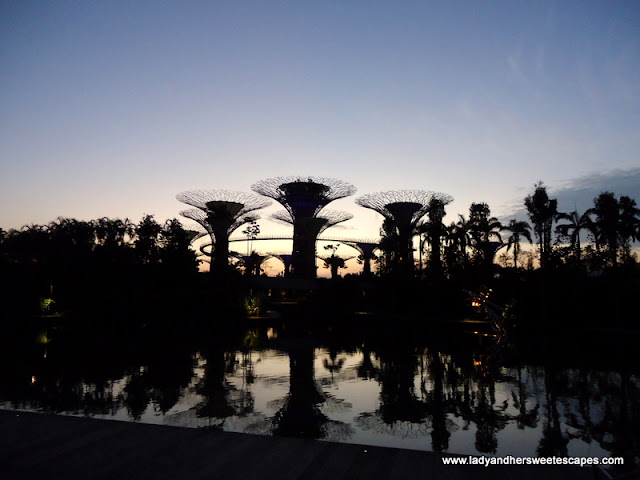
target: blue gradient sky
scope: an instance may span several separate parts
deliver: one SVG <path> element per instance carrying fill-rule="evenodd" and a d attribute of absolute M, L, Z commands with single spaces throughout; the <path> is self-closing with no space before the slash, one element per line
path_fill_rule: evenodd
<path fill-rule="evenodd" d="M 511 215 L 538 180 L 565 194 L 584 179 L 602 179 L 602 188 L 640 198 L 638 182 L 617 183 L 640 169 L 640 2 L 536 1 L 392 2 L 347 0 L 326 2 L 274 1 L 1 2 L 0 11 L 0 226 L 6 230 L 30 223 L 46 223 L 61 215 L 79 218 L 128 217 L 137 222 L 144 212 L 163 220 L 175 216 L 185 207 L 174 199 L 175 193 L 199 187 L 248 191 L 254 181 L 280 175 L 315 175 L 339 178 L 354 184 L 361 194 L 390 189 L 420 189 L 442 191 L 454 196 L 447 220 L 467 211 L 471 201 L 487 201 L 497 216 Z M 353 203 L 353 196 L 330 205 L 357 215 L 338 233 L 342 236 L 375 237 L 383 218 Z M 263 222 L 265 234 L 276 225 Z"/>

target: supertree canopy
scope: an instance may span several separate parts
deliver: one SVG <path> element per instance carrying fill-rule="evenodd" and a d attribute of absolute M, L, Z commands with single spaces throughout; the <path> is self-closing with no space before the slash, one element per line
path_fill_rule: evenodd
<path fill-rule="evenodd" d="M 385 217 L 389 224 L 393 226 L 398 238 L 398 253 L 399 263 L 405 269 L 409 271 L 413 269 L 412 241 L 415 228 L 420 219 L 427 214 L 434 201 L 441 205 L 449 204 L 453 199 L 450 195 L 438 192 L 415 190 L 397 190 L 380 192 L 364 195 L 354 201 L 362 207 L 373 209 Z"/>
<path fill-rule="evenodd" d="M 315 243 L 318 235 L 322 231 L 338 222 L 321 214 L 322 209 L 332 201 L 351 195 L 356 192 L 356 188 L 352 185 L 339 180 L 320 177 L 276 177 L 257 182 L 251 188 L 256 192 L 274 199 L 284 206 L 288 214 L 281 213 L 278 219 L 293 224 L 294 230 L 293 235 L 292 274 L 299 278 L 315 278 L 316 274 L 315 259 Z M 349 218 L 344 218 L 338 221 L 344 221 Z"/>
<path fill-rule="evenodd" d="M 251 212 L 269 206 L 271 202 L 252 193 L 234 192 L 223 190 L 196 190 L 179 193 L 176 197 L 179 201 L 197 208 L 181 212 L 182 215 L 197 222 L 205 228 L 210 235 L 214 245 L 212 268 L 218 271 L 224 271 L 228 265 L 229 245 L 228 239 L 231 233 L 243 224 L 256 220 L 260 216 L 254 215 L 247 215 Z"/>
<path fill-rule="evenodd" d="M 274 177 L 257 182 L 250 188 L 254 191 L 278 201 L 290 214 L 294 221 L 299 217 L 313 217 L 324 207 L 332 201 L 352 195 L 357 191 L 354 185 L 335 179 L 320 177 Z"/>
<path fill-rule="evenodd" d="M 329 228 L 345 221 L 352 219 L 353 215 L 347 212 L 327 209 L 321 211 L 314 217 L 317 221 L 316 224 L 319 229 L 317 236 Z M 288 211 L 281 210 L 272 214 L 271 217 L 282 222 L 290 224 L 295 224 Z"/>

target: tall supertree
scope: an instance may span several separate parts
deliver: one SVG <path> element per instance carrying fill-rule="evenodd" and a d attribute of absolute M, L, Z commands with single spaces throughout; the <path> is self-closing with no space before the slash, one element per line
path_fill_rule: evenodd
<path fill-rule="evenodd" d="M 177 200 L 197 208 L 181 212 L 182 215 L 197 222 L 205 228 L 211 237 L 213 246 L 211 270 L 217 272 L 223 272 L 228 268 L 229 245 L 229 235 L 242 225 L 257 219 L 258 215 L 249 215 L 249 213 L 268 206 L 271 202 L 252 193 L 234 192 L 222 190 L 195 190 L 180 193 L 176 196 Z"/>
<path fill-rule="evenodd" d="M 371 261 L 378 259 L 374 253 L 375 249 L 379 249 L 379 244 L 376 242 L 357 241 L 355 242 L 345 242 L 346 245 L 350 246 L 355 249 L 359 252 L 358 262 L 363 264 L 363 268 L 362 275 L 366 277 L 371 276 Z"/>
<path fill-rule="evenodd" d="M 353 215 L 347 212 L 326 209 L 321 211 L 311 218 L 303 218 L 299 220 L 301 226 L 305 234 L 298 238 L 298 247 L 300 252 L 313 252 L 314 256 L 313 263 L 306 257 L 306 253 L 300 254 L 300 259 L 303 270 L 309 274 L 301 277 L 306 278 L 315 277 L 316 271 L 315 261 L 317 237 L 327 229 L 337 224 L 353 218 Z M 273 213 L 271 218 L 294 225 L 294 253 L 296 250 L 296 237 L 295 230 L 296 224 L 288 211 L 283 210 Z M 292 256 L 292 262 L 296 257 L 295 252 Z M 294 266 L 293 271 L 296 271 Z"/>
<path fill-rule="evenodd" d="M 388 226 L 392 229 L 398 240 L 397 254 L 399 267 L 405 272 L 412 272 L 414 264 L 412 239 L 418 222 L 428 213 L 434 199 L 446 205 L 454 199 L 449 195 L 437 192 L 417 190 L 397 190 L 380 192 L 364 195 L 355 200 L 357 204 L 363 207 L 373 209 L 385 217 Z"/>
<path fill-rule="evenodd" d="M 284 206 L 289 216 L 282 215 L 279 219 L 293 224 L 292 274 L 297 278 L 312 279 L 316 277 L 316 269 L 315 260 L 316 256 L 315 245 L 318 234 L 328 227 L 331 220 L 321 214 L 321 210 L 332 201 L 354 194 L 357 190 L 353 185 L 339 180 L 319 177 L 276 177 L 257 182 L 251 188 L 256 192 L 274 199 Z"/>

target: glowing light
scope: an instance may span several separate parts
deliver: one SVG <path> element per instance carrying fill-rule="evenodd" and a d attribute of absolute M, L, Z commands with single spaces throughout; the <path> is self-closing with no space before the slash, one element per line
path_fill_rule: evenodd
<path fill-rule="evenodd" d="M 31 382 L 33 385 L 36 381 L 36 376 L 32 376 L 31 378 Z"/>

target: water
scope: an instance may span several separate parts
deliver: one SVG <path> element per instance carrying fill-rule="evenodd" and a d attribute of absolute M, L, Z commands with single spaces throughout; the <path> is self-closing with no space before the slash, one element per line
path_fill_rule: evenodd
<path fill-rule="evenodd" d="M 189 427 L 201 427 L 256 434 L 295 436 L 352 443 L 454 453 L 529 456 L 627 456 L 640 454 L 640 382 L 635 339 L 601 341 L 600 335 L 581 338 L 551 334 L 504 341 L 455 329 L 402 336 L 385 329 L 327 331 L 312 334 L 305 328 L 262 327 L 190 333 L 174 326 L 169 329 L 148 327 L 133 333 L 62 328 L 23 332 L 11 342 L 6 341 L 1 366 L 0 407 Z"/>

